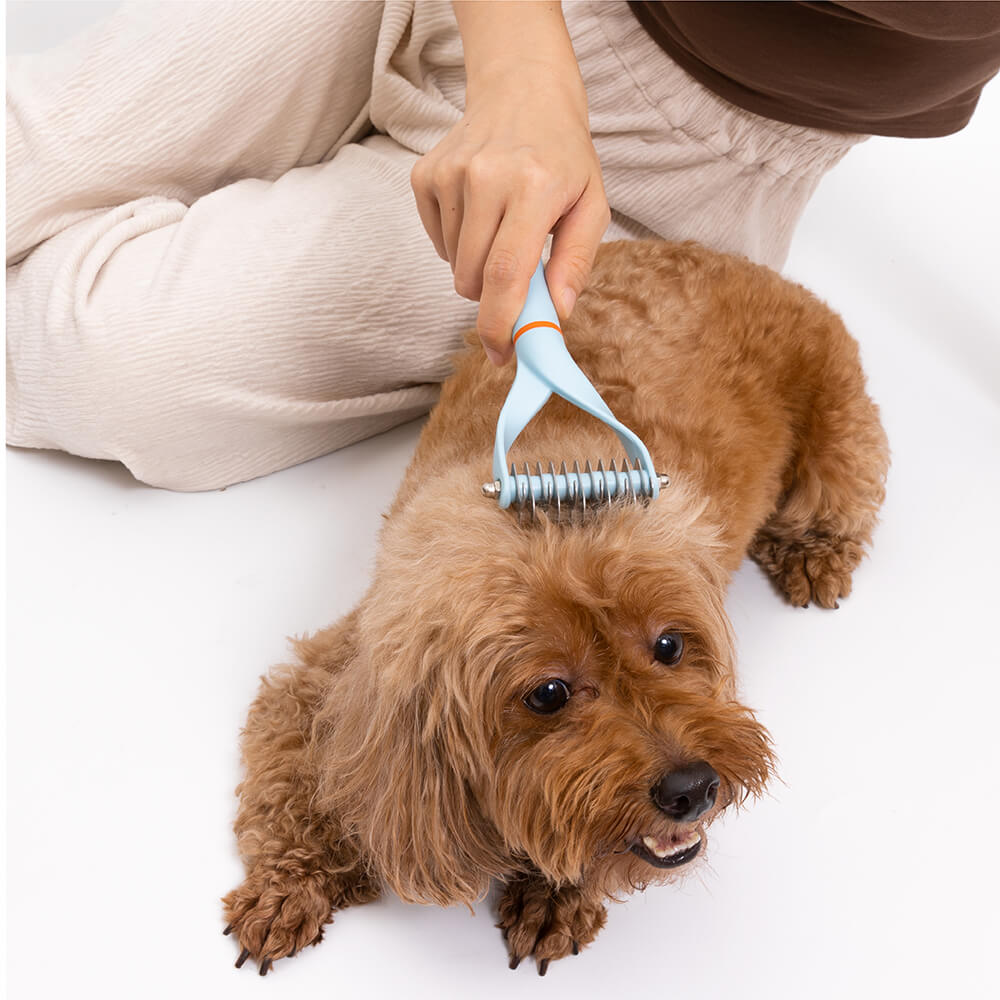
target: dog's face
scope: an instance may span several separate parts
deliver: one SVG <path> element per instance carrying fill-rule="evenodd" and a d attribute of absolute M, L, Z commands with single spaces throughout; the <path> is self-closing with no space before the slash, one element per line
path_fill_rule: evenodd
<path fill-rule="evenodd" d="M 551 880 L 601 879 L 608 893 L 667 879 L 702 852 L 706 826 L 728 805 L 762 789 L 771 765 L 767 734 L 735 699 L 732 642 L 708 539 L 661 532 L 646 512 L 626 510 L 591 532 L 542 533 L 528 544 L 536 556 L 523 593 L 530 595 L 517 613 L 515 656 L 507 655 L 495 671 L 489 709 L 494 726 L 495 820 L 507 839 Z M 503 607 L 496 617 L 497 632 L 503 631 Z"/>
<path fill-rule="evenodd" d="M 706 826 L 726 807 L 763 788 L 772 763 L 767 734 L 735 697 L 732 641 L 722 602 L 726 581 L 714 532 L 676 491 L 647 508 L 610 508 L 583 525 L 534 524 L 520 528 L 512 517 L 486 505 L 472 512 L 422 496 L 386 525 L 375 582 L 362 616 L 363 668 L 377 679 L 366 714 L 352 736 L 354 771 L 341 760 L 330 762 L 339 801 L 393 888 L 406 898 L 451 902 L 483 892 L 489 879 L 517 867 L 537 869 L 554 882 L 598 879 L 609 893 L 670 878 L 701 852 Z M 346 808 L 364 787 L 366 807 Z M 358 741 L 367 743 L 368 766 L 362 766 Z"/>

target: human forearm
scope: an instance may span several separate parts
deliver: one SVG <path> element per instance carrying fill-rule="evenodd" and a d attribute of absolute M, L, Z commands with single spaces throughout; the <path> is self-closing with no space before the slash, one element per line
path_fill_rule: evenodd
<path fill-rule="evenodd" d="M 477 98 L 480 88 L 493 85 L 496 81 L 515 77 L 529 81 L 535 73 L 554 74 L 562 85 L 575 91 L 582 108 L 586 109 L 586 96 L 573 49 L 559 3 L 512 0 L 462 0 L 452 3 L 463 42 L 467 83 L 467 100 Z"/>

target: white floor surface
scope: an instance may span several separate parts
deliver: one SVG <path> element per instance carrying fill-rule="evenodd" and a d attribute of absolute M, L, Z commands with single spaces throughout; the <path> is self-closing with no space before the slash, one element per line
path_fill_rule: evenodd
<path fill-rule="evenodd" d="M 708 862 L 679 887 L 655 889 L 615 907 L 595 946 L 537 976 L 530 961 L 511 973 L 488 901 L 468 911 L 404 905 L 392 898 L 339 915 L 324 941 L 260 979 L 250 966 L 235 971 L 236 943 L 223 935 L 219 898 L 242 877 L 231 831 L 239 769 L 236 738 L 261 673 L 285 656 L 285 637 L 325 625 L 350 608 L 366 584 L 380 522 L 421 429 L 418 423 L 282 473 L 220 492 L 188 496 L 142 487 L 120 465 L 11 449 L 7 452 L 8 984 L 11 998 L 132 997 L 575 997 L 664 995 L 673 998 L 995 997 L 1000 885 L 997 844 L 1000 549 L 1000 198 L 1000 83 L 992 83 L 971 126 L 955 137 L 931 141 L 873 140 L 857 149 L 824 181 L 801 224 L 786 271 L 839 309 L 858 341 L 894 452 L 888 495 L 871 559 L 857 572 L 855 593 L 836 612 L 787 608 L 750 563 L 738 573 L 727 604 L 739 638 L 744 696 L 775 736 L 782 779 L 763 802 L 715 827 Z M 17 4 L 8 23 L 10 49 L 36 47 L 32 15 Z"/>

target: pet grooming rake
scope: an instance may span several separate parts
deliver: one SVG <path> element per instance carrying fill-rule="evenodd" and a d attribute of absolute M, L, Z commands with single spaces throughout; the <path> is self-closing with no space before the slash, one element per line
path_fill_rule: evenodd
<path fill-rule="evenodd" d="M 513 340 L 517 361 L 516 375 L 498 419 L 493 461 L 494 482 L 483 484 L 483 494 L 498 499 L 501 509 L 516 503 L 521 513 L 530 508 L 533 517 L 538 507 L 555 507 L 557 520 L 564 506 L 585 512 L 587 508 L 609 503 L 617 497 L 652 500 L 669 484 L 668 476 L 656 474 L 649 452 L 639 437 L 617 419 L 568 353 L 544 276 L 543 266 L 540 261 L 529 286 L 526 302 L 514 326 Z M 534 473 L 526 461 L 520 473 L 512 463 L 508 471 L 506 455 L 516 438 L 554 392 L 613 428 L 627 453 L 619 469 L 613 459 L 606 470 L 602 459 L 595 469 L 588 459 L 582 471 L 577 460 L 569 471 L 564 460 L 557 471 L 553 461 L 535 463 Z"/>

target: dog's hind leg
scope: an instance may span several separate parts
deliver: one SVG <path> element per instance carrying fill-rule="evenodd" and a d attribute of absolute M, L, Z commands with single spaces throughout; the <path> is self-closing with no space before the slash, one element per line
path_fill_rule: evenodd
<path fill-rule="evenodd" d="M 879 420 L 878 411 L 865 392 L 864 378 L 853 343 L 836 341 L 831 349 L 832 358 L 815 377 L 818 387 L 811 406 L 796 428 L 796 448 L 784 481 L 784 491 L 773 513 L 758 531 L 750 545 L 749 554 L 765 570 L 792 605 L 807 606 L 811 600 L 828 609 L 851 592 L 851 577 L 869 544 L 884 495 L 884 483 L 889 460 L 885 434 Z"/>
<path fill-rule="evenodd" d="M 592 942 L 606 922 L 606 912 L 602 896 L 584 886 L 567 885 L 557 888 L 538 873 L 525 873 L 513 877 L 507 884 L 499 905 L 500 927 L 507 943 L 511 968 L 516 968 L 522 959 L 530 955 L 535 958 L 539 974 L 544 975 L 550 961 L 574 954 Z"/>
<path fill-rule="evenodd" d="M 251 708 L 241 744 L 247 775 L 237 790 L 240 800 L 235 829 L 247 873 L 243 884 L 223 898 L 228 933 L 235 935 L 241 949 L 237 967 L 252 957 L 263 976 L 277 959 L 294 954 L 307 945 L 318 943 L 335 910 L 374 899 L 380 894 L 378 881 L 366 867 L 356 844 L 341 832 L 335 818 L 315 813 L 313 803 L 318 781 L 311 751 L 311 724 L 331 678 L 352 653 L 353 613 L 332 628 L 298 644 L 303 663 L 277 669 L 264 679 L 260 693 Z"/>

